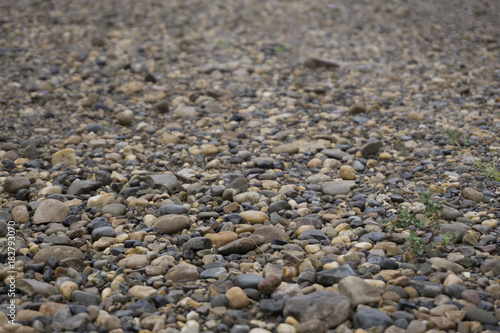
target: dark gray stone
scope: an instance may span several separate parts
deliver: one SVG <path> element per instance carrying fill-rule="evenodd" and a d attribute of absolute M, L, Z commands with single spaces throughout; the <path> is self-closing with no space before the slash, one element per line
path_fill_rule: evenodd
<path fill-rule="evenodd" d="M 258 285 L 263 279 L 263 277 L 259 275 L 255 274 L 240 274 L 235 277 L 233 282 L 235 286 L 237 286 L 243 289 L 248 288 L 250 288 L 257 289 Z"/>
<path fill-rule="evenodd" d="M 393 320 L 385 313 L 377 309 L 364 309 L 366 310 L 361 310 L 356 313 L 353 318 L 353 324 L 354 328 L 358 329 L 359 328 L 363 329 L 367 329 L 372 327 L 381 326 L 385 329 L 393 324 Z"/>
<path fill-rule="evenodd" d="M 344 278 L 350 276 L 358 276 L 358 273 L 354 270 L 348 265 L 343 265 L 338 267 L 326 270 L 316 273 L 316 282 L 324 286 L 331 286 L 335 284 L 340 282 Z"/>
<path fill-rule="evenodd" d="M 158 212 L 158 215 L 161 216 L 169 214 L 184 214 L 188 212 L 189 210 L 188 206 L 173 204 L 167 204 L 162 206 L 161 206 Z"/>

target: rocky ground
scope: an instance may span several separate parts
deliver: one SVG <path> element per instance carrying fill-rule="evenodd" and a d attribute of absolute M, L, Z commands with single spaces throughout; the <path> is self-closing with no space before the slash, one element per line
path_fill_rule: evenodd
<path fill-rule="evenodd" d="M 483 332 L 500 330 L 499 179 L 480 170 L 477 160 L 492 168 L 500 152 L 500 3 L 496 1 L 400 1 L 392 0 L 246 1 L 157 0 L 129 1 L 4 0 L 0 2 L 0 244 L 0 331 L 5 332 L 184 332 L 278 333 L 309 332 Z M 428 229 L 397 228 L 392 234 L 388 227 L 403 220 L 401 207 L 408 207 L 416 219 L 429 223 L 420 193 L 433 191 L 432 202 L 445 204 L 438 215 L 441 226 L 434 234 Z M 443 234 L 456 235 L 448 245 L 441 241 L 433 253 L 415 254 L 405 240 L 416 233 L 424 243 L 433 239 L 437 245 Z"/>

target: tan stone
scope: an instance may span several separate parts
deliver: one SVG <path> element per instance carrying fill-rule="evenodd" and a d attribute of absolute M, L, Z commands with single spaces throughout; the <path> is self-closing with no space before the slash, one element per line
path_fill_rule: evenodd
<path fill-rule="evenodd" d="M 52 159 L 51 161 L 52 165 L 57 165 L 55 164 L 63 163 L 68 166 L 75 165 L 76 165 L 76 155 L 75 150 L 71 148 L 66 148 L 68 149 L 63 149 L 57 152 L 52 155 Z"/>
<path fill-rule="evenodd" d="M 238 309 L 245 308 L 249 305 L 249 301 L 248 297 L 243 290 L 239 287 L 231 287 L 226 293 L 226 297 L 228 298 L 229 302 L 229 307 L 232 308 L 236 308 Z"/>

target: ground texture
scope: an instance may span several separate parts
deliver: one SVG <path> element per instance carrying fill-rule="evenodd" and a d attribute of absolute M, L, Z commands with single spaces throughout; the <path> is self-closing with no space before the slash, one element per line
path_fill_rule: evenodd
<path fill-rule="evenodd" d="M 245 1 L 158 0 L 128 1 L 1 0 L 0 5 L 0 289 L 0 332 L 184 332 L 278 333 L 323 332 L 479 332 L 500 330 L 499 184 L 500 124 L 500 1 L 399 1 L 393 0 Z"/>

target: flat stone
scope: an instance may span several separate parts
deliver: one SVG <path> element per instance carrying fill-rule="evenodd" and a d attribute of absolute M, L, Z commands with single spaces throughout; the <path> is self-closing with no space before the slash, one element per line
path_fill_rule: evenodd
<path fill-rule="evenodd" d="M 60 150 L 52 155 L 52 159 L 51 161 L 52 165 L 56 165 L 60 163 L 62 163 L 68 166 L 77 165 L 75 149 L 70 148 Z"/>
<path fill-rule="evenodd" d="M 147 177 L 146 178 L 146 183 L 153 188 L 157 188 L 161 189 L 164 188 L 168 190 L 170 192 L 174 190 L 179 186 L 179 182 L 176 177 L 169 174 L 158 174 L 154 175 L 151 175 Z"/>
<path fill-rule="evenodd" d="M 466 313 L 466 320 L 471 321 L 477 321 L 484 325 L 490 325 L 497 326 L 499 322 L 499 320 L 491 313 L 485 310 L 480 309 L 474 306 L 468 306 L 464 309 Z"/>
<path fill-rule="evenodd" d="M 463 213 L 453 208 L 445 205 L 442 211 L 442 217 L 447 220 L 455 220 L 459 217 L 463 217 Z"/>
<path fill-rule="evenodd" d="M 255 274 L 240 274 L 235 277 L 233 282 L 235 286 L 237 286 L 243 289 L 250 288 L 257 289 L 258 285 L 263 279 L 263 277 L 259 275 Z"/>
<path fill-rule="evenodd" d="M 95 242 L 96 241 L 103 237 L 116 237 L 116 233 L 113 227 L 106 226 L 104 227 L 97 228 L 92 231 L 92 238 Z"/>
<path fill-rule="evenodd" d="M 393 321 L 387 314 L 377 309 L 366 309 L 357 311 L 353 318 L 353 324 L 354 328 L 368 329 L 377 326 L 382 326 L 384 330 L 391 325 L 392 325 Z"/>
<path fill-rule="evenodd" d="M 3 187 L 7 192 L 15 194 L 16 193 L 20 190 L 23 189 L 29 189 L 31 185 L 31 183 L 29 179 L 24 177 L 7 177 L 5 180 Z"/>
<path fill-rule="evenodd" d="M 284 317 L 291 316 L 302 323 L 312 319 L 317 319 L 324 322 L 327 327 L 331 329 L 336 327 L 341 323 L 349 319 L 351 312 L 351 305 L 347 297 L 340 294 L 326 291 L 317 291 L 305 295 L 295 296 L 288 299 L 285 303 L 283 311 Z"/>
<path fill-rule="evenodd" d="M 428 281 L 410 280 L 409 285 L 417 290 L 421 296 L 428 297 L 434 297 L 442 293 L 443 291 L 443 285 L 440 283 Z"/>
<path fill-rule="evenodd" d="M 259 235 L 264 237 L 266 243 L 271 243 L 274 239 L 278 239 L 282 241 L 287 242 L 289 241 L 289 236 L 281 229 L 277 227 L 273 226 L 265 226 L 256 230 L 253 234 L 255 235 Z"/>
<path fill-rule="evenodd" d="M 457 274 L 458 274 L 464 271 L 465 269 L 464 267 L 449 260 L 442 258 L 436 257 L 434 257 L 427 260 L 431 263 L 431 264 L 436 266 L 439 268 L 445 268 L 446 270 L 450 270 Z"/>
<path fill-rule="evenodd" d="M 238 239 L 238 234 L 232 231 L 220 231 L 219 233 L 207 234 L 206 233 L 205 237 L 210 239 L 215 247 L 219 248 L 229 243 Z"/>
<path fill-rule="evenodd" d="M 190 221 L 188 217 L 183 215 L 178 215 L 172 214 L 174 215 L 165 215 L 160 217 L 156 220 L 154 224 L 154 228 L 160 232 L 166 234 L 170 234 L 179 232 L 183 230 L 189 226 Z"/>
<path fill-rule="evenodd" d="M 299 147 L 297 144 L 293 143 L 288 143 L 276 147 L 272 149 L 272 152 L 276 154 L 283 154 L 285 153 L 290 154 L 294 154 L 299 152 Z"/>
<path fill-rule="evenodd" d="M 29 295 L 31 297 L 38 295 L 41 295 L 47 297 L 56 294 L 58 291 L 56 287 L 50 284 L 44 282 L 31 279 L 20 279 L 16 281 L 16 287 L 22 292 Z"/>
<path fill-rule="evenodd" d="M 495 276 L 500 275 L 500 259 L 489 259 L 491 260 L 487 260 L 481 265 L 480 270 L 483 274 L 489 273 L 490 272 Z"/>
<path fill-rule="evenodd" d="M 116 264 L 120 267 L 122 267 L 134 269 L 138 269 L 143 268 L 150 264 L 150 260 L 148 259 L 146 255 L 135 254 L 131 256 L 122 259 Z"/>
<path fill-rule="evenodd" d="M 482 201 L 484 197 L 484 194 L 472 188 L 468 187 L 467 187 L 462 190 L 462 193 L 464 197 L 464 198 L 478 202 Z"/>
<path fill-rule="evenodd" d="M 354 276 L 348 276 L 340 281 L 338 287 L 339 293 L 340 293 L 348 298 L 352 306 L 355 307 L 360 304 L 367 304 L 378 305 L 381 298 L 378 289 L 366 282 L 362 279 L 358 277 Z"/>
<path fill-rule="evenodd" d="M 128 290 L 128 294 L 129 293 L 133 296 L 140 299 L 145 298 L 151 297 L 157 293 L 156 289 L 152 287 L 139 285 L 135 285 Z"/>
<path fill-rule="evenodd" d="M 231 242 L 219 248 L 218 249 L 218 253 L 223 255 L 236 254 L 244 254 L 248 252 L 253 250 L 259 246 L 265 243 L 265 237 L 258 235 L 253 235 L 248 237 L 238 239 Z"/>
<path fill-rule="evenodd" d="M 182 282 L 190 282 L 198 280 L 200 276 L 200 274 L 195 266 L 190 264 L 180 263 L 173 267 L 168 270 L 165 276 L 165 280 L 170 280 L 175 283 Z"/>
<path fill-rule="evenodd" d="M 321 271 L 316 274 L 316 282 L 324 286 L 330 286 L 340 282 L 343 279 L 349 276 L 356 276 L 359 274 L 348 265 L 343 265 L 338 267 L 326 270 Z"/>
<path fill-rule="evenodd" d="M 351 192 L 351 188 L 349 184 L 344 182 L 325 182 L 327 183 L 323 184 L 322 189 L 323 193 L 329 195 L 333 196 L 340 195 L 346 195 Z"/>
<path fill-rule="evenodd" d="M 167 205 L 163 205 L 159 208 L 158 215 L 160 216 L 172 214 L 184 214 L 188 212 L 189 208 L 188 207 L 184 205 L 170 204 L 165 204 Z"/>
<path fill-rule="evenodd" d="M 60 201 L 53 199 L 45 199 L 36 210 L 33 217 L 33 221 L 35 224 L 50 223 L 56 223 L 61 222 L 70 214 L 70 209 Z"/>
<path fill-rule="evenodd" d="M 89 314 L 85 313 L 79 313 L 68 319 L 64 322 L 63 326 L 66 331 L 76 331 L 81 329 L 87 326 L 91 321 Z"/>
<path fill-rule="evenodd" d="M 203 279 L 217 279 L 221 276 L 220 275 L 227 272 L 226 268 L 222 267 L 215 267 L 202 271 L 200 274 L 200 278 Z"/>
<path fill-rule="evenodd" d="M 53 257 L 59 261 L 63 259 L 69 258 L 73 258 L 83 260 L 84 257 L 82 252 L 78 249 L 73 247 L 67 246 L 51 246 L 39 250 L 34 257 L 35 262 L 42 263 L 46 264 L 48 259 Z"/>
<path fill-rule="evenodd" d="M 366 157 L 368 157 L 376 154 L 382 148 L 383 144 L 381 141 L 377 140 L 376 140 L 366 144 L 361 150 L 362 155 Z"/>
<path fill-rule="evenodd" d="M 183 251 L 190 250 L 197 251 L 205 249 L 210 249 L 212 246 L 212 242 L 209 238 L 205 237 L 193 237 L 186 242 L 182 245 L 182 249 Z"/>
<path fill-rule="evenodd" d="M 67 191 L 67 195 L 72 195 L 79 196 L 83 194 L 88 194 L 93 191 L 97 190 L 100 186 L 101 188 L 101 183 L 97 181 L 89 180 L 75 180 L 69 187 Z"/>
<path fill-rule="evenodd" d="M 110 214 L 115 217 L 120 216 L 122 216 L 126 214 L 127 210 L 126 206 L 118 203 L 113 203 L 105 206 L 101 209 L 102 214 Z"/>

